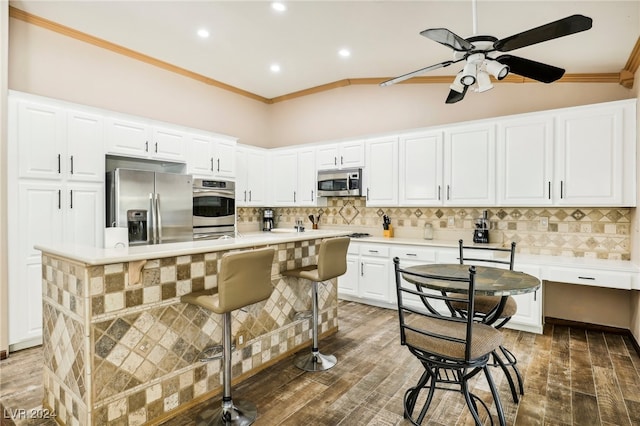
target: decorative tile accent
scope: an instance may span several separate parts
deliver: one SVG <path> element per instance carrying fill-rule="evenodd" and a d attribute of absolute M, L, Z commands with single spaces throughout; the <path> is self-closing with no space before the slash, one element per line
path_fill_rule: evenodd
<path fill-rule="evenodd" d="M 630 222 L 631 208 L 548 208 L 487 208 L 491 230 L 505 242 L 517 241 L 517 251 L 525 253 L 578 257 L 589 257 L 616 260 L 630 260 Z M 333 225 L 354 227 L 355 232 L 360 227 L 381 229 L 382 215 L 389 215 L 396 230 L 396 235 L 411 232 L 419 238 L 425 223 L 432 223 L 437 238 L 440 230 L 452 233 L 452 239 L 459 239 L 461 230 L 470 236 L 476 219 L 482 215 L 483 208 L 434 208 L 366 207 L 365 197 L 335 197 L 328 199 L 319 227 Z M 273 209 L 279 223 L 294 223 L 295 219 L 306 217 L 308 208 Z M 543 217 L 548 218 L 548 227 L 542 228 L 539 221 Z M 454 217 L 454 223 L 451 227 L 448 221 L 450 217 Z"/>

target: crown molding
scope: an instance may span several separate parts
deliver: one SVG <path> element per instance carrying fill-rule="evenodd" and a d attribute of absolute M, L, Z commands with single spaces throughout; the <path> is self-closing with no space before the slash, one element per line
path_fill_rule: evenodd
<path fill-rule="evenodd" d="M 391 78 L 357 78 L 340 80 L 272 98 L 267 98 L 238 88 L 135 51 L 37 16 L 9 5 L 9 17 L 14 18 L 96 46 L 198 81 L 225 90 L 268 104 L 273 104 L 338 88 L 354 85 L 377 85 Z M 640 38 L 639 38 L 623 70 L 618 73 L 600 73 L 566 74 L 556 82 L 563 83 L 618 83 L 627 88 L 632 88 L 635 73 L 640 65 Z M 453 74 L 448 76 L 430 76 L 416 77 L 397 84 L 449 84 L 454 78 Z M 492 78 L 493 83 L 540 83 L 535 80 L 511 74 L 499 82 Z"/>

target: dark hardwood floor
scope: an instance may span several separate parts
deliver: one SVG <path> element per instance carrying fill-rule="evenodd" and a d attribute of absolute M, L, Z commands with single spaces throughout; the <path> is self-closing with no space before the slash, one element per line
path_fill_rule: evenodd
<path fill-rule="evenodd" d="M 325 372 L 313 373 L 303 372 L 292 365 L 291 357 L 259 373 L 233 389 L 234 398 L 249 400 L 257 404 L 259 415 L 256 425 L 409 425 L 402 415 L 402 400 L 405 390 L 416 383 L 422 371 L 421 365 L 399 342 L 396 311 L 349 302 L 341 302 L 339 306 L 339 333 L 320 341 L 321 352 L 336 354 L 339 364 Z M 506 380 L 499 369 L 492 369 L 493 376 L 498 385 L 508 425 L 640 425 L 640 359 L 628 337 L 558 325 L 546 325 L 543 336 L 504 329 L 507 347 L 517 356 L 525 382 L 525 394 L 518 405 L 513 403 Z M 5 409 L 38 407 L 42 396 L 40 365 L 42 359 L 40 347 L 15 353 L 0 363 L 0 401 Z M 441 391 L 432 404 L 424 425 L 473 425 L 461 394 Z M 163 422 L 163 426 L 195 425 L 196 409 Z M 491 396 L 484 377 L 480 374 L 473 382 L 473 392 L 490 404 Z M 55 424 L 40 421 L 17 424 Z M 495 407 L 490 405 L 491 413 L 496 423 Z M 8 419 L 2 418 L 2 424 L 14 424 Z M 211 404 L 220 404 L 216 398 Z"/>

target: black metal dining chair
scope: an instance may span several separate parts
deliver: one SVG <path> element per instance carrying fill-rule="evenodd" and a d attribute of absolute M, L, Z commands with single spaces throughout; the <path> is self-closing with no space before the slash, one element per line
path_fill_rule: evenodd
<path fill-rule="evenodd" d="M 462 393 L 476 425 L 482 425 L 478 409 L 479 405 L 491 416 L 487 403 L 470 391 L 469 380 L 482 371 L 485 375 L 494 401 L 500 426 L 505 425 L 504 413 L 496 387 L 488 368 L 490 355 L 499 348 L 503 340 L 503 334 L 491 326 L 477 322 L 473 319 L 475 280 L 475 267 L 471 266 L 467 277 L 451 277 L 417 273 L 400 267 L 400 262 L 397 256 L 394 260 L 401 342 L 423 364 L 424 370 L 417 384 L 406 391 L 403 400 L 405 417 L 414 425 L 420 425 L 424 420 L 436 390 L 456 391 Z M 465 317 L 455 317 L 405 305 L 404 298 L 410 294 L 425 300 L 456 301 L 465 304 L 467 311 L 473 314 Z M 442 282 L 466 283 L 469 287 L 464 299 L 455 299 L 447 295 L 423 291 L 420 285 L 415 286 L 408 283 L 413 277 L 422 280 L 435 280 Z M 424 404 L 417 416 L 413 414 L 422 390 L 427 392 Z"/>
<path fill-rule="evenodd" d="M 459 258 L 460 264 L 487 264 L 491 266 L 505 267 L 510 270 L 514 269 L 516 243 L 512 241 L 509 248 L 471 245 L 464 245 L 463 239 L 459 239 Z M 505 301 L 501 296 L 490 296 L 478 295 L 475 299 L 475 311 L 473 315 L 474 319 L 484 323 L 488 323 L 497 329 L 502 328 L 517 311 L 517 302 L 512 296 L 508 296 Z M 524 395 L 524 390 L 522 377 L 517 365 L 517 358 L 501 344 L 499 350 L 504 359 L 497 352 L 493 352 L 493 361 L 491 365 L 500 367 L 503 371 L 509 384 L 514 402 L 518 404 L 519 398 L 517 394 Z M 453 301 L 448 303 L 449 308 L 456 314 L 465 317 L 467 313 L 466 306 L 462 301 Z M 513 368 L 518 384 L 518 392 L 516 390 L 514 381 L 507 367 Z M 505 257 L 482 256 L 481 253 L 505 253 Z M 494 315 L 503 303 L 499 316 L 494 319 Z M 452 294 L 453 299 L 460 296 Z"/>

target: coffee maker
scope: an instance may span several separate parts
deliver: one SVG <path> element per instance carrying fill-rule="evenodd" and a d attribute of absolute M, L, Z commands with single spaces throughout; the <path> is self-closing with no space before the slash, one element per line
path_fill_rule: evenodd
<path fill-rule="evenodd" d="M 474 233 L 473 238 L 473 243 L 489 243 L 489 229 L 488 214 L 487 210 L 484 210 L 481 218 L 478 218 L 476 221 Z"/>
<path fill-rule="evenodd" d="M 274 213 L 272 209 L 265 209 L 263 212 L 263 231 L 271 231 L 274 227 Z"/>
<path fill-rule="evenodd" d="M 141 243 L 148 243 L 147 220 L 147 210 L 128 210 L 127 213 L 128 237 L 130 244 Z"/>

